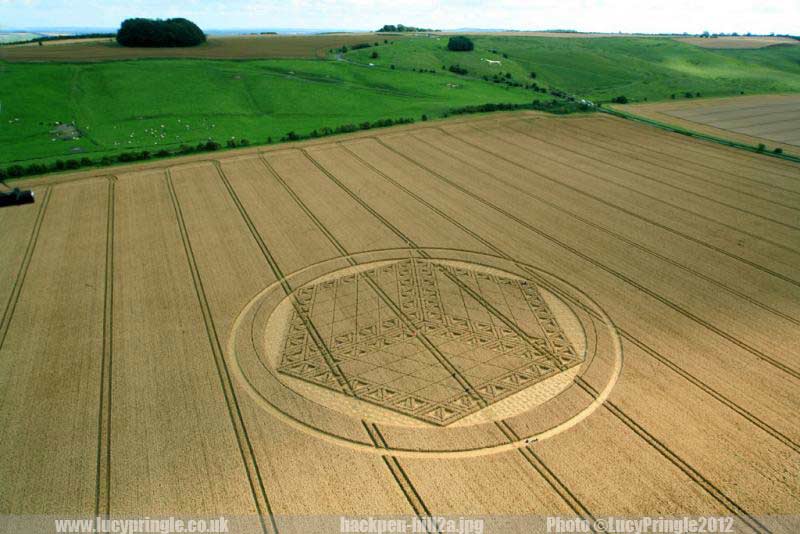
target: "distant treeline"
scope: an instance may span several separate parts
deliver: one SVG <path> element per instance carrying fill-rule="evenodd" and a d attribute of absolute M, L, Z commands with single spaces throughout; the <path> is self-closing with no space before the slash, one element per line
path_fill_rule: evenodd
<path fill-rule="evenodd" d="M 415 32 L 426 32 L 439 31 L 428 28 L 420 28 L 412 26 L 406 26 L 402 24 L 395 25 L 385 25 L 380 29 L 376 32 L 392 33 Z"/>
<path fill-rule="evenodd" d="M 700 34 L 695 35 L 702 38 L 735 37 L 777 37 L 790 38 L 800 40 L 800 36 L 785 34 L 777 34 L 773 33 L 767 34 L 753 34 L 749 32 L 742 34 L 736 32 L 728 33 L 710 33 L 706 31 Z M 685 33 L 682 35 L 690 35 Z"/>
<path fill-rule="evenodd" d="M 116 35 L 116 40 L 120 45 L 130 47 L 182 47 L 195 46 L 206 42 L 206 36 L 196 24 L 184 18 L 158 19 L 133 18 L 124 21 Z"/>

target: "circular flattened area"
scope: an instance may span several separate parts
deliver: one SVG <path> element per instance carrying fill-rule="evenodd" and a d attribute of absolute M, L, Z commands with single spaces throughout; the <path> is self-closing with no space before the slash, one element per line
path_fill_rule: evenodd
<path fill-rule="evenodd" d="M 398 432 L 398 450 L 428 454 L 508 449 L 509 436 L 497 432 L 499 422 L 526 429 L 516 446 L 541 438 L 586 416 L 620 373 L 618 342 L 613 329 L 600 309 L 569 286 L 524 264 L 470 253 L 436 251 L 398 255 L 398 251 L 384 251 L 319 264 L 270 286 L 250 303 L 236 323 L 229 350 L 242 381 L 261 404 L 294 425 L 341 444 L 378 449 L 378 443 L 359 442 L 357 424 L 376 423 Z M 593 396 L 576 386 L 576 379 L 590 371 L 599 394 Z M 431 442 L 449 442 L 448 435 L 458 442 L 436 447 Z M 393 449 L 388 442 L 379 447 Z"/>

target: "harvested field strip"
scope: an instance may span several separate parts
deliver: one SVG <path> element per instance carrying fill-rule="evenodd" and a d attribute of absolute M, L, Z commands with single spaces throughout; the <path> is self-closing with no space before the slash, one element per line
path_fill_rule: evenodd
<path fill-rule="evenodd" d="M 679 171 L 666 169 L 644 162 L 621 165 L 615 162 L 621 161 L 620 152 L 595 144 L 594 139 L 588 138 L 581 152 L 563 145 L 565 137 L 561 137 L 555 142 L 548 141 L 544 133 L 533 137 L 569 152 L 587 158 L 595 162 L 624 172 L 624 176 L 630 175 L 637 178 L 628 180 L 622 179 L 622 183 L 643 186 L 642 179 L 655 185 L 647 188 L 664 196 L 683 200 L 691 205 L 695 205 L 702 210 L 712 212 L 725 212 L 731 210 L 793 231 L 784 233 L 788 236 L 787 241 L 794 242 L 800 241 L 800 215 L 774 206 L 759 205 L 759 203 L 739 198 L 721 199 L 701 192 L 705 188 L 677 185 L 673 180 L 660 180 L 656 176 L 678 177 Z M 729 220 L 742 219 L 737 214 L 730 213 Z M 636 161 L 636 156 L 626 154 L 626 158 Z M 770 226 L 762 225 L 768 231 L 772 231 Z M 718 209 L 715 205 L 721 206 L 729 210 Z M 775 212 L 775 217 L 768 215 Z M 532 135 L 527 132 L 522 135 Z M 681 193 L 672 193 L 673 190 Z"/>
<path fill-rule="evenodd" d="M 741 117 L 725 119 L 723 122 L 718 119 L 709 121 L 709 124 L 718 126 L 721 124 L 729 128 L 739 128 L 748 127 L 752 128 L 781 125 L 776 127 L 780 129 L 795 130 L 796 126 L 792 128 L 785 128 L 790 123 L 796 123 L 800 118 L 800 112 L 786 112 L 779 111 L 770 113 L 759 113 Z M 775 118 L 771 115 L 779 115 Z"/>
<path fill-rule="evenodd" d="M 640 202 L 634 202 L 633 207 L 643 205 L 641 197 L 655 201 L 649 205 L 657 209 L 661 205 L 683 212 L 725 228 L 731 231 L 742 234 L 770 245 L 771 251 L 763 255 L 764 259 L 758 261 L 774 261 L 781 258 L 787 252 L 794 256 L 800 252 L 762 236 L 744 230 L 739 226 L 725 223 L 699 212 L 668 201 L 663 198 L 621 185 L 615 181 L 590 170 L 592 166 L 586 165 L 577 166 L 570 163 L 570 157 L 555 158 L 558 154 L 554 151 L 547 155 L 537 151 L 537 158 L 547 159 L 581 172 L 586 175 L 611 185 L 613 190 L 621 189 L 623 194 L 628 197 L 639 197 Z M 787 262 L 786 267 L 772 266 L 768 267 L 752 261 L 711 243 L 706 243 L 701 239 L 690 237 L 688 232 L 682 230 L 680 234 L 701 244 L 706 245 L 721 253 L 734 258 L 792 284 L 800 287 L 800 282 L 792 275 L 787 275 L 773 269 L 780 269 L 793 268 L 793 262 Z M 531 172 L 535 172 L 532 167 L 518 163 L 525 159 L 521 153 L 513 154 L 498 147 L 492 152 L 488 152 L 474 141 L 475 136 L 469 136 L 454 134 L 450 131 L 441 130 L 459 140 Z M 523 146 L 521 142 L 513 139 L 503 138 L 482 130 L 476 130 L 480 133 L 489 135 L 506 144 L 510 143 L 519 147 Z M 590 196 L 602 202 L 608 202 L 598 195 L 605 192 L 602 187 L 593 189 L 595 193 L 584 192 L 585 195 Z M 672 216 L 667 219 L 674 225 L 680 223 L 682 219 Z M 630 213 L 636 213 L 620 205 L 611 204 Z M 783 255 L 780 251 L 775 252 L 775 248 L 784 249 Z M 671 226 L 661 225 L 669 230 Z M 622 198 L 618 193 L 615 198 Z M 750 248 L 757 245 L 751 243 Z M 738 242 L 733 240 L 734 245 Z M 679 230 L 671 229 L 676 232 Z"/>
<path fill-rule="evenodd" d="M 759 116 L 768 115 L 774 113 L 784 113 L 788 111 L 793 111 L 797 109 L 797 104 L 792 102 L 781 104 L 746 106 L 742 107 L 734 102 L 726 106 L 708 106 L 708 108 L 691 108 L 684 110 L 673 111 L 669 113 L 682 118 L 692 119 L 721 118 L 733 118 L 729 115 L 740 116 Z M 770 111 L 765 113 L 765 109 Z"/>
<path fill-rule="evenodd" d="M 750 373 L 752 373 L 755 369 L 751 367 L 751 368 L 748 373 L 742 376 L 744 383 L 748 383 L 752 377 Z M 775 383 L 775 387 L 781 388 L 785 388 L 788 379 L 786 379 Z M 735 392 L 738 396 L 738 393 L 739 395 L 741 390 L 735 388 L 730 390 L 730 391 Z M 713 380 L 717 380 L 716 379 L 715 375 L 712 374 L 707 376 Z M 471 207 L 473 213 L 478 213 L 479 209 L 478 211 L 475 207 Z M 729 388 L 730 384 L 724 384 L 725 388 Z M 488 215 L 485 215 L 483 219 L 488 220 Z M 696 363 L 691 360 L 687 360 L 691 362 L 692 362 L 693 366 Z M 785 384 L 782 386 L 778 385 L 782 382 Z M 775 401 L 780 402 L 777 397 Z M 690 352 L 691 352 L 692 349 L 686 349 Z M 773 407 L 770 407 L 770 412 L 772 408 Z M 459 201 L 462 203 L 463 205 L 463 201 Z M 678 355 L 681 352 L 677 352 Z M 671 349 L 669 350 L 673 350 L 675 349 Z M 767 374 L 771 374 L 773 373 L 769 373 Z M 730 380 L 730 375 L 729 378 Z"/>
<path fill-rule="evenodd" d="M 575 513 L 582 517 L 592 518 L 591 513 L 552 473 L 535 455 L 523 452 L 527 449 L 520 449 L 520 453 Z M 307 151 L 303 151 L 304 155 L 315 165 L 320 172 L 326 176 L 338 186 L 364 209 L 378 220 L 397 237 L 414 249 L 419 250 L 418 246 L 389 222 L 383 218 L 318 163 Z M 310 210 L 272 167 L 262 158 L 277 180 L 279 180 L 298 205 L 314 222 L 344 257 L 350 254 L 335 237 Z M 505 423 L 498 423 L 498 427 L 511 439 L 520 439 Z M 469 392 L 472 388 L 466 380 L 462 379 L 463 387 Z M 392 456 L 392 460 L 398 468 L 402 469 L 397 459 Z M 372 424 L 378 435 L 381 435 L 377 425 Z M 380 437 L 384 447 L 387 445 L 382 436 Z M 404 472 L 402 472 L 404 479 L 410 482 Z M 443 355 L 439 352 L 439 357 L 446 361 Z M 453 368 L 454 377 L 459 373 Z M 388 457 L 384 457 L 388 466 L 389 462 Z M 370 433 L 372 439 L 377 442 L 374 436 Z M 476 397 L 480 399 L 480 395 L 475 392 Z M 415 489 L 414 494 L 418 495 Z M 419 512 L 415 506 L 415 511 Z"/>
<path fill-rule="evenodd" d="M 730 506 L 728 509 L 734 513 L 740 513 L 741 513 L 741 509 L 739 507 L 737 512 L 737 506 L 739 505 L 731 505 L 732 501 L 728 500 L 726 496 L 723 500 L 727 503 L 725 507 Z M 784 439 L 779 438 L 781 442 L 785 444 L 789 444 L 791 446 L 796 450 L 797 448 L 796 444 L 793 444 L 784 437 Z M 415 197 L 417 201 L 427 204 L 424 200 L 410 192 L 401 187 L 401 188 L 409 194 Z M 718 489 L 714 488 L 713 484 L 707 483 L 709 484 L 711 489 L 710 491 L 712 491 L 718 496 L 719 496 Z M 450 222 L 455 225 L 459 225 L 460 227 L 459 223 L 451 218 L 448 218 L 449 222 Z M 691 470 L 686 473 L 690 472 L 696 475 L 697 471 L 690 468 L 689 469 Z M 791 497 L 787 493 L 786 498 L 790 500 L 784 501 L 787 502 L 791 502 Z M 434 210 L 438 212 L 436 213 L 441 213 L 439 209 L 438 211 L 435 207 L 432 206 L 428 206 Z M 720 472 L 720 476 L 724 476 L 725 469 L 724 471 L 724 469 Z M 380 173 L 381 172 L 374 168 L 375 172 L 376 172 Z M 502 254 L 502 251 L 496 251 L 500 254 Z M 386 176 L 385 176 L 387 179 L 391 181 L 391 179 Z M 479 238 L 479 236 L 475 235 L 476 238 Z M 487 246 L 491 246 L 491 245 L 487 243 Z M 707 485 L 707 489 L 709 489 L 708 487 Z M 705 408 L 700 408 L 703 409 Z"/>
<path fill-rule="evenodd" d="M 66 513 L 93 510 L 95 497 L 96 427 L 99 383 L 103 317 L 103 293 L 107 184 L 106 180 L 92 180 L 50 191 L 39 206 L 28 206 L 39 212 L 30 244 L 30 253 L 9 313 L 0 356 L 0 383 L 5 401 L 0 409 L 0 423 L 4 430 L 0 453 L 7 460 L 0 465 L 0 477 L 4 482 L 0 491 L 7 513 L 33 513 L 42 506 L 51 506 Z M 29 335 L 32 325 L 48 324 L 36 337 Z"/>
<path fill-rule="evenodd" d="M 574 131 L 587 136 L 595 141 L 602 140 L 603 145 L 612 148 L 616 146 L 609 141 L 617 142 L 616 148 L 631 151 L 644 156 L 641 160 L 663 165 L 680 162 L 683 175 L 722 188 L 794 210 L 800 210 L 800 191 L 795 191 L 779 188 L 779 191 L 765 191 L 769 187 L 776 187 L 771 184 L 755 183 L 746 179 L 732 180 L 733 177 L 742 177 L 734 172 L 735 166 L 725 170 L 717 169 L 699 162 L 684 158 L 676 154 L 663 154 L 643 144 L 636 143 L 613 135 L 612 125 L 600 128 L 573 124 Z"/>
<path fill-rule="evenodd" d="M 273 514 L 257 461 L 253 453 L 253 447 L 246 429 L 237 397 L 224 357 L 219 338 L 209 308 L 208 302 L 198 270 L 197 262 L 194 255 L 179 201 L 176 195 L 170 170 L 166 170 L 166 179 L 179 227 L 186 257 L 190 267 L 195 289 L 205 325 L 209 343 L 214 357 L 216 368 L 224 395 L 229 416 L 235 432 L 241 456 L 248 475 L 248 481 L 261 525 L 261 529 L 265 532 L 277 530 Z M 268 530 L 263 517 L 269 517 L 272 529 Z"/>
<path fill-rule="evenodd" d="M 692 141 L 682 136 L 672 135 L 668 136 L 642 132 L 635 139 L 627 139 L 614 135 L 612 124 L 618 133 L 632 132 L 635 126 L 630 124 L 620 124 L 616 121 L 598 123 L 598 127 L 607 124 L 609 127 L 602 130 L 613 138 L 650 150 L 655 153 L 684 160 L 700 167 L 723 173 L 727 176 L 737 176 L 739 183 L 748 183 L 795 194 L 800 194 L 800 179 L 792 172 L 785 173 L 790 163 L 775 159 L 751 154 L 737 149 L 725 148 L 730 154 L 724 154 L 717 145 L 706 146 L 704 142 Z M 768 177 L 766 181 L 753 176 L 753 170 Z M 634 143 L 637 139 L 645 143 Z"/>
<path fill-rule="evenodd" d="M 728 508 L 731 512 L 741 516 L 741 517 L 748 518 L 749 516 L 741 507 L 729 505 L 734 501 L 730 501 L 726 496 L 725 499 L 720 499 L 720 502 Z M 676 461 L 677 456 L 673 456 L 668 458 L 680 469 L 689 476 L 690 471 L 685 470 L 685 465 L 681 460 Z M 346 191 L 350 191 L 351 192 L 347 194 L 352 194 L 355 201 L 356 199 L 371 211 L 374 210 L 365 204 L 363 200 L 353 194 L 349 187 Z M 719 495 L 725 495 L 720 492 L 713 493 L 708 487 L 704 488 L 711 493 L 714 498 L 719 499 Z M 379 213 L 375 212 L 374 215 L 382 222 L 386 221 Z M 373 167 L 373 171 L 379 174 L 383 174 L 382 173 Z M 335 179 L 331 173 L 329 176 L 331 179 Z M 392 195 L 388 195 L 383 198 L 389 198 Z M 392 224 L 387 221 L 383 224 Z M 656 442 L 648 442 L 652 445 Z M 632 430 L 636 430 L 634 428 L 629 426 Z M 341 187 L 348 187 L 343 185 L 342 183 Z M 328 171 L 324 171 L 323 170 L 327 175 Z M 713 485 L 708 484 L 713 488 Z M 405 237 L 405 239 L 411 239 L 406 237 Z M 338 180 L 335 181 L 339 184 Z M 453 222 L 455 225 L 455 221 L 450 221 Z M 649 439 L 652 439 L 651 435 Z M 649 435 L 644 434 L 648 437 Z M 696 471 L 693 472 L 696 473 Z"/>
<path fill-rule="evenodd" d="M 484 170 L 478 170 L 481 166 L 479 161 L 471 161 L 470 163 L 477 173 L 503 184 L 536 201 L 565 214 L 624 243 L 688 272 L 709 283 L 743 299 L 756 306 L 785 320 L 800 326 L 800 320 L 749 295 L 691 267 L 674 260 L 675 252 L 668 256 L 628 238 L 601 224 L 591 221 L 577 212 L 564 207 L 560 204 L 528 190 L 515 184 L 511 181 L 497 177 Z M 453 158 L 455 155 L 442 149 L 443 143 L 439 142 L 438 144 L 428 143 L 423 147 L 437 152 L 448 158 Z M 533 175 L 552 181 L 558 185 L 557 181 L 538 173 Z M 753 290 L 753 284 L 746 284 L 743 290 Z M 719 275 L 719 264 L 715 263 L 714 274 Z M 693 251 L 694 256 L 689 256 L 697 261 L 697 251 Z M 741 278 L 736 278 L 736 283 L 740 282 Z M 643 236 L 636 236 L 639 240 Z M 720 258 L 713 259 L 718 262 Z M 790 306 L 787 311 L 792 311 Z M 538 190 L 544 192 L 544 188 Z M 758 298 L 758 292 L 754 292 Z M 463 154 L 458 155 L 463 158 Z"/>

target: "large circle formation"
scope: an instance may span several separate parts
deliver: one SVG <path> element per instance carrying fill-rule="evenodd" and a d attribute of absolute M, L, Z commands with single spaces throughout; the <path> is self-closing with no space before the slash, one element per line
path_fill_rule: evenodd
<path fill-rule="evenodd" d="M 467 457 L 513 450 L 561 433 L 585 419 L 606 400 L 622 369 L 621 346 L 614 325 L 602 309 L 583 292 L 557 277 L 519 261 L 470 252 L 446 249 L 389 249 L 332 259 L 308 267 L 266 287 L 247 304 L 234 323 L 225 354 L 233 376 L 265 411 L 308 435 L 367 452 L 420 457 Z"/>

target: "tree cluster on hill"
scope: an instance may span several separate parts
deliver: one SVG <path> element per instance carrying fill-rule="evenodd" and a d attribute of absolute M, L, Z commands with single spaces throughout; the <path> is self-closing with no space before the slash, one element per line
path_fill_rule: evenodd
<path fill-rule="evenodd" d="M 198 26 L 189 20 L 181 18 L 165 19 L 156 19 L 134 18 L 125 20 L 117 33 L 116 40 L 120 45 L 130 47 L 182 47 L 195 46 L 206 42 L 206 36 Z"/>
<path fill-rule="evenodd" d="M 472 51 L 474 48 L 474 44 L 470 38 L 463 36 L 454 36 L 449 39 L 447 47 L 449 51 Z"/>
<path fill-rule="evenodd" d="M 428 28 L 419 28 L 412 26 L 406 26 L 402 24 L 395 25 L 385 25 L 380 29 L 376 32 L 385 33 L 392 33 L 415 32 L 427 32 L 436 31 Z"/>

